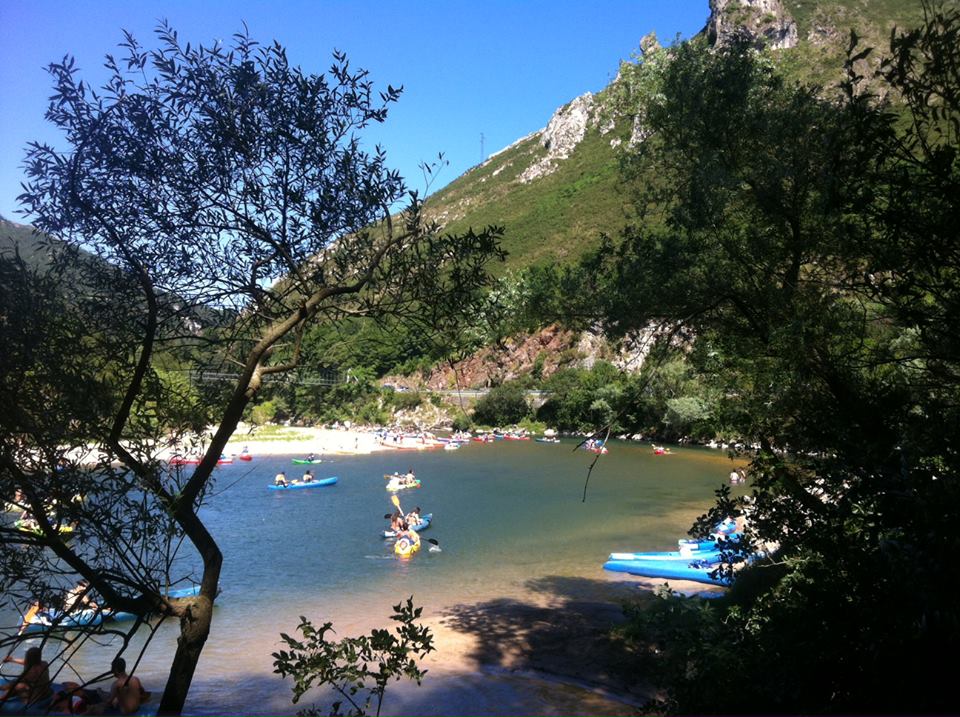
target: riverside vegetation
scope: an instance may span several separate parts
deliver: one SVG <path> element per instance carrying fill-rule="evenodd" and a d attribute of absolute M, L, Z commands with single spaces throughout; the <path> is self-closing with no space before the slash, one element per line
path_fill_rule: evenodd
<path fill-rule="evenodd" d="M 703 35 L 667 48 L 650 47 L 626 73 L 630 90 L 620 98 L 642 122 L 643 142 L 627 143 L 608 185 L 622 192 L 607 200 L 629 209 L 630 220 L 561 263 L 531 263 L 493 281 L 478 262 L 457 316 L 429 317 L 434 330 L 425 350 L 414 323 L 433 284 L 415 284 L 406 314 L 383 313 L 375 327 L 344 316 L 368 304 L 331 307 L 331 322 L 293 324 L 289 347 L 276 340 L 257 355 L 244 384 L 233 388 L 230 418 L 258 408 L 273 417 L 382 419 L 393 406 L 411 406 L 423 397 L 381 392 L 374 379 L 388 371 L 416 371 L 554 321 L 577 329 L 600 325 L 613 338 L 656 327 L 654 346 L 640 372 L 624 374 L 607 362 L 521 378 L 490 393 L 472 419 L 504 424 L 532 415 L 519 390 L 539 386 L 552 392 L 536 416 L 562 428 L 652 432 L 668 436 L 737 436 L 758 443 L 749 496 L 733 499 L 725 489 L 691 532 L 702 537 L 723 517 L 747 515 L 749 528 L 738 552 L 777 548 L 741 574 L 726 598 L 706 604 L 667 593 L 651 608 L 628 607 L 630 621 L 618 636 L 633 651 L 638 675 L 654 675 L 665 690 L 657 709 L 674 712 L 949 712 L 955 707 L 948 656 L 960 636 L 956 576 L 947 567 L 957 551 L 960 360 L 957 235 L 960 189 L 960 15 L 954 5 L 925 3 L 917 28 L 896 31 L 884 49 L 867 49 L 852 32 L 837 67 L 804 72 L 744 37 L 712 48 Z M 41 415 L 46 461 L 58 460 L 64 436 L 103 435 L 111 457 L 117 456 L 123 429 L 135 399 L 152 429 L 193 426 L 208 396 L 141 369 L 135 392 L 99 381 L 78 397 L 73 377 L 89 375 L 91 364 L 70 351 L 39 353 L 49 377 L 32 393 L 59 396 L 84 425 L 82 432 Z M 331 357 L 363 369 L 359 381 L 324 391 L 249 383 L 265 369 L 292 361 L 324 368 Z M 181 531 L 204 487 L 191 481 L 158 493 L 157 503 L 138 520 L 137 542 Z M 93 340 L 72 307 L 62 307 L 41 283 L 27 285 L 44 311 L 36 320 L 56 346 L 80 346 Z M 35 188 L 28 206 L 50 223 L 40 227 L 64 233 L 53 198 L 75 200 L 67 183 L 47 198 Z M 151 606 L 108 584 L 99 565 L 86 565 L 101 593 L 145 614 Z M 184 332 L 170 300 L 168 361 L 190 361 L 196 354 L 175 353 Z M 102 329 L 106 347 L 126 344 L 133 328 L 111 314 Z M 208 331 L 208 342 L 227 334 L 249 350 L 255 339 L 243 321 Z M 481 260 L 497 254 L 497 231 L 463 238 Z M 3 468 L 5 494 L 43 466 Z M 46 531 L 34 547 L 70 555 L 55 536 Z M 24 563 L 4 563 L 5 588 L 25 575 Z M 290 311 L 307 292 L 292 282 L 282 297 Z M 157 216 L 153 227 L 141 227 L 146 247 L 168 218 Z M 143 354 L 119 353 L 132 376 Z M 149 292 L 133 302 L 155 316 Z M 110 405 L 124 409 L 95 432 Z M 141 480 L 152 476 L 148 462 L 132 465 Z M 238 88 L 251 79 L 241 69 L 230 69 Z M 414 203 L 411 224 L 420 231 L 421 205 Z M 5 435 L 35 435 L 23 422 Z M 37 155 L 36 177 L 54 170 Z M 86 221 L 101 221 L 82 206 L 72 208 Z M 306 253 L 289 268 L 293 276 L 308 263 Z M 817 78 L 840 75 L 839 84 L 816 85 Z M 205 635 L 192 637 L 194 663 Z M 9 346 L 28 345 L 25 328 Z M 571 185 L 571 193 L 595 186 L 588 181 Z M 67 470 L 69 480 L 86 481 L 79 470 Z M 105 242 L 123 258 L 125 244 Z M 190 286 L 163 287 L 189 294 Z"/>

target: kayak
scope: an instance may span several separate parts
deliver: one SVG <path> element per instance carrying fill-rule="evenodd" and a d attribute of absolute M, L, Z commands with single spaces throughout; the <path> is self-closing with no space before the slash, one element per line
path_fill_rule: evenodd
<path fill-rule="evenodd" d="M 337 475 L 324 479 L 320 479 L 303 483 L 290 483 L 286 486 L 280 485 L 268 485 L 267 488 L 274 490 L 280 490 L 301 489 L 319 487 L 332 485 L 336 483 L 338 479 Z"/>
<path fill-rule="evenodd" d="M 420 549 L 421 542 L 418 535 L 415 540 L 411 540 L 406 534 L 398 539 L 394 545 L 394 552 L 399 556 L 404 557 L 408 557 L 416 552 Z"/>
<path fill-rule="evenodd" d="M 640 560 L 657 561 L 681 561 L 688 562 L 696 560 L 711 562 L 719 562 L 721 553 L 720 549 L 704 550 L 692 552 L 686 550 L 667 552 L 617 552 L 609 554 L 608 561 L 615 561 L 619 562 Z"/>
<path fill-rule="evenodd" d="M 197 465 L 203 460 L 199 457 L 190 457 L 174 456 L 169 461 L 170 465 L 182 466 L 185 465 Z M 221 456 L 217 461 L 217 465 L 232 464 L 233 462 L 233 458 L 225 456 Z"/>
<path fill-rule="evenodd" d="M 24 532 L 28 532 L 39 536 L 44 534 L 39 525 L 39 524 L 32 520 L 27 520 L 19 519 L 14 522 L 14 527 L 19 530 Z M 60 524 L 57 528 L 59 535 L 68 535 L 74 533 L 74 526 L 67 524 Z"/>
<path fill-rule="evenodd" d="M 681 550 L 698 551 L 707 551 L 716 549 L 718 545 L 717 535 L 726 541 L 737 542 L 741 538 L 739 533 L 720 534 L 716 533 L 711 537 L 705 540 L 685 539 L 678 539 L 678 548 Z"/>
<path fill-rule="evenodd" d="M 536 439 L 535 438 L 536 442 L 558 444 L 561 442 L 559 438 L 542 437 Z"/>
<path fill-rule="evenodd" d="M 386 491 L 395 492 L 410 488 L 419 488 L 422 482 L 418 479 L 414 479 L 413 483 L 402 483 L 399 481 L 391 479 L 386 485 Z"/>
<path fill-rule="evenodd" d="M 711 572 L 718 568 L 719 563 L 706 560 L 685 558 L 681 559 L 639 559 L 623 560 L 611 559 L 604 563 L 603 568 L 610 571 L 621 572 L 644 577 L 680 580 L 686 580 L 708 584 L 726 586 L 730 584 L 730 580 L 711 576 Z"/>
<path fill-rule="evenodd" d="M 410 529 L 416 532 L 421 532 L 429 528 L 432 520 L 432 513 L 421 515 L 421 523 L 411 526 Z M 392 530 L 385 530 L 381 533 L 385 539 L 396 537 L 396 532 Z"/>
<path fill-rule="evenodd" d="M 321 458 L 316 458 L 314 459 L 292 459 L 292 464 L 305 465 L 310 465 L 323 463 Z"/>
<path fill-rule="evenodd" d="M 28 613 L 22 632 L 35 632 L 50 628 L 66 630 L 76 629 L 82 627 L 94 627 L 109 622 L 129 621 L 135 619 L 136 615 L 128 612 L 114 611 L 110 609 L 89 608 L 65 614 L 56 610 L 43 610 Z M 199 594 L 200 588 L 199 584 L 171 590 L 164 595 L 168 598 L 173 599 L 189 597 Z"/>
<path fill-rule="evenodd" d="M 242 453 L 237 456 L 238 460 L 245 461 L 251 461 L 253 456 L 247 453 Z"/>

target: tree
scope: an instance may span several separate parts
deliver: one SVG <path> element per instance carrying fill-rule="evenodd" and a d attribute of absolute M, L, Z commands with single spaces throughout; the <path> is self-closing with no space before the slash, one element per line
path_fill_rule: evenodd
<path fill-rule="evenodd" d="M 750 533 L 731 553 L 766 551 L 769 557 L 741 573 L 727 602 L 691 609 L 675 604 L 655 612 L 637 647 L 658 652 L 669 681 L 668 708 L 685 712 L 944 711 L 955 702 L 942 658 L 959 637 L 955 578 L 938 569 L 958 547 L 958 449 L 957 255 L 959 80 L 957 36 L 960 12 L 927 6 L 927 23 L 916 32 L 894 33 L 890 54 L 872 84 L 889 99 L 878 99 L 855 70 L 869 54 L 851 37 L 847 82 L 835 92 L 785 81 L 766 56 L 744 46 L 713 50 L 691 42 L 678 47 L 645 114 L 651 133 L 629 165 L 646 222 L 628 229 L 597 278 L 597 301 L 621 331 L 654 318 L 693 337 L 697 347 L 688 357 L 721 396 L 719 410 L 761 448 L 751 467 L 753 490 L 748 499 L 733 499 L 723 490 L 715 507 L 693 526 L 703 536 L 725 515 L 748 514 Z M 704 675 L 731 661 L 736 649 L 736 679 L 704 681 Z"/>
<path fill-rule="evenodd" d="M 477 424 L 493 426 L 514 424 L 522 420 L 529 414 L 530 409 L 527 403 L 523 387 L 515 382 L 508 382 L 492 389 L 482 398 L 476 404 L 472 419 Z"/>
<path fill-rule="evenodd" d="M 62 430 L 51 436 L 45 416 L 15 426 L 4 434 L 3 497 L 24 489 L 43 528 L 35 539 L 4 531 L 6 542 L 29 543 L 37 562 L 52 551 L 69 574 L 83 576 L 109 605 L 144 617 L 154 611 L 179 618 L 182 630 L 159 711 L 179 714 L 209 630 L 222 562 L 221 550 L 197 515 L 218 459 L 247 406 L 261 390 L 265 377 L 294 368 L 302 358 L 304 333 L 313 322 L 339 322 L 349 317 L 389 317 L 449 331 L 487 283 L 486 262 L 502 255 L 497 227 L 450 236 L 420 217 L 421 200 L 387 164 L 384 150 L 365 151 L 357 133 L 384 119 L 400 88 L 376 93 L 365 71 L 353 69 L 339 52 L 326 75 L 309 74 L 290 64 L 282 45 L 260 46 L 245 33 L 234 35 L 232 47 L 184 45 L 165 23 L 157 29 L 159 48 L 147 51 L 126 33 L 121 60 L 107 55 L 108 81 L 98 91 L 79 80 L 72 57 L 49 66 L 55 88 L 46 117 L 64 133 L 68 151 L 37 143 L 29 145 L 22 205 L 39 229 L 92 252 L 98 260 L 82 272 L 92 298 L 78 308 L 96 324 L 89 353 L 71 345 L 72 357 L 82 375 L 110 376 L 108 399 L 74 422 L 74 403 L 64 404 Z M 157 562 L 131 563 L 129 542 L 101 554 L 64 541 L 43 515 L 43 476 L 62 458 L 65 439 L 94 447 L 94 466 L 70 468 L 94 499 L 73 509 L 78 533 L 103 535 L 102 546 L 124 534 L 157 551 Z M 165 356 L 187 363 L 201 353 L 240 374 L 218 404 L 182 410 L 173 386 L 158 380 L 157 363 Z M 170 581 L 170 548 L 183 540 L 200 562 L 200 595 L 183 605 L 163 599 L 160 587 Z M 161 461 L 162 449 L 200 438 L 196 419 L 210 417 L 216 426 L 198 467 L 181 475 Z M 103 511 L 112 499 L 139 506 L 138 520 L 124 524 Z M 189 317 L 214 313 L 232 317 L 214 330 L 201 330 Z M 5 564 L 5 579 L 25 572 L 19 560 Z M 24 356 L 24 371 L 43 366 L 43 356 Z M 123 302 L 105 300 L 116 287 L 126 293 Z M 37 400 L 37 393 L 12 398 L 17 401 Z M 48 580 L 47 594 L 63 587 Z"/>
<path fill-rule="evenodd" d="M 328 639 L 326 634 L 334 632 L 329 621 L 318 629 L 304 617 L 297 629 L 304 635 L 302 641 L 285 634 L 281 635 L 288 648 L 273 654 L 276 672 L 283 677 L 291 676 L 294 680 L 294 704 L 315 685 L 330 685 L 340 697 L 331 707 L 330 714 L 360 716 L 367 715 L 375 699 L 375 715 L 380 714 L 387 685 L 391 682 L 406 677 L 420 683 L 427 670 L 422 670 L 416 661 L 435 649 L 430 629 L 414 622 L 422 613 L 422 607 L 414 608 L 412 598 L 394 606 L 393 620 L 399 623 L 394 634 L 385 629 L 374 629 L 371 634 L 353 638 L 348 637 L 336 642 Z M 311 708 L 298 713 L 304 715 L 319 715 L 319 710 Z M 348 703 L 346 712 L 341 710 L 344 699 Z"/>

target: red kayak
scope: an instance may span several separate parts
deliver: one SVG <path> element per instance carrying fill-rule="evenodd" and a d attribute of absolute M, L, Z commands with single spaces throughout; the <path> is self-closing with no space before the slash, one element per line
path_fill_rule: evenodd
<path fill-rule="evenodd" d="M 190 457 L 174 456 L 168 461 L 172 465 L 194 465 L 199 464 L 201 459 L 196 457 Z"/>
<path fill-rule="evenodd" d="M 248 453 L 242 453 L 238 455 L 238 459 L 244 461 L 251 461 L 253 456 Z"/>

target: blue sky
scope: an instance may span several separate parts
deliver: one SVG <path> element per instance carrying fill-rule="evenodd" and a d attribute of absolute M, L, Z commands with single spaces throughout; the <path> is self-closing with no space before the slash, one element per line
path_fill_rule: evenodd
<path fill-rule="evenodd" d="M 384 125 L 364 137 L 383 145 L 391 162 L 414 188 L 424 189 L 418 164 L 443 152 L 450 164 L 431 188 L 433 192 L 481 160 L 481 133 L 486 156 L 546 125 L 554 110 L 585 91 L 599 91 L 615 76 L 619 62 L 637 49 L 641 37 L 653 29 L 664 44 L 679 34 L 686 38 L 703 28 L 709 13 L 707 0 L 445 0 L 394 2 L 386 0 L 288 0 L 233 2 L 217 0 L 96 0 L 0 0 L 0 216 L 25 222 L 16 212 L 24 147 L 30 139 L 59 144 L 59 138 L 43 120 L 51 85 L 44 66 L 68 53 L 75 57 L 83 78 L 99 85 L 104 53 L 117 51 L 122 29 L 130 30 L 148 49 L 155 46 L 152 32 L 159 19 L 167 19 L 184 40 L 207 45 L 216 39 L 227 40 L 247 22 L 251 36 L 263 42 L 277 40 L 286 47 L 291 61 L 314 73 L 329 67 L 333 48 L 347 52 L 353 66 L 368 69 L 376 86 L 404 85 L 404 93 Z"/>

